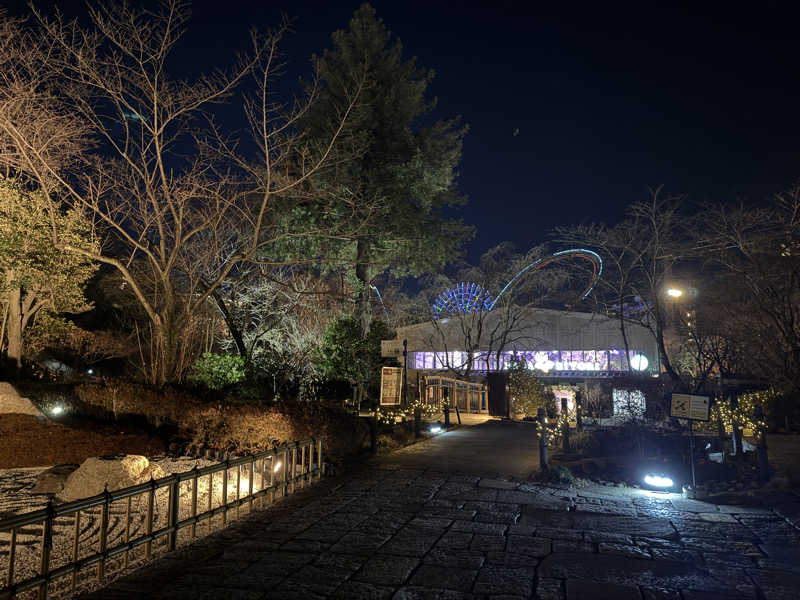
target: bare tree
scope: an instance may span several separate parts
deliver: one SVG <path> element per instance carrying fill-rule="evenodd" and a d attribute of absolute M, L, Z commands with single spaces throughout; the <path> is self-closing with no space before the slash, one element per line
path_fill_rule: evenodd
<path fill-rule="evenodd" d="M 597 309 L 602 313 L 618 321 L 625 346 L 626 356 L 631 356 L 625 324 L 636 323 L 649 329 L 657 343 L 663 367 L 673 381 L 680 383 L 681 377 L 674 367 L 664 340 L 670 310 L 665 303 L 665 289 L 677 265 L 686 256 L 687 248 L 679 215 L 680 197 L 663 194 L 661 187 L 651 191 L 649 200 L 632 204 L 624 221 L 613 227 L 593 224 L 555 229 L 557 240 L 571 244 L 582 244 L 595 249 L 601 254 L 604 262 L 603 274 L 594 295 Z"/>
<path fill-rule="evenodd" d="M 731 333 L 745 346 L 750 369 L 770 378 L 775 385 L 787 391 L 797 392 L 800 388 L 800 273 L 800 185 L 774 196 L 772 204 L 754 207 L 722 205 L 709 207 L 697 219 L 704 224 L 695 237 L 696 247 L 724 270 L 723 275 L 727 281 Z"/>
<path fill-rule="evenodd" d="M 79 211 L 88 213 L 109 239 L 103 252 L 89 252 L 65 243 L 54 225 L 54 241 L 63 251 L 81 254 L 116 268 L 147 316 L 150 351 L 149 380 L 158 384 L 183 378 L 189 362 L 181 352 L 183 332 L 232 271 L 290 236 L 345 235 L 339 231 L 299 228 L 290 232 L 280 228 L 282 214 L 299 203 L 310 201 L 309 179 L 324 166 L 359 92 L 361 83 L 354 80 L 349 103 L 337 117 L 338 125 L 325 145 L 310 146 L 294 126 L 316 97 L 314 85 L 307 96 L 288 107 L 276 102 L 272 86 L 280 70 L 278 48 L 285 26 L 264 37 L 252 34 L 252 50 L 228 72 L 215 71 L 191 81 L 169 77 L 170 58 L 189 21 L 188 5 L 178 0 L 165 0 L 154 10 L 134 8 L 124 3 L 88 7 L 91 26 L 86 30 L 58 15 L 51 19 L 36 11 L 39 37 L 51 43 L 23 65 L 34 64 L 17 77 L 39 103 L 52 112 L 56 124 L 70 119 L 78 124 L 47 136 L 40 133 L 45 127 L 23 107 L 15 112 L 0 105 L 0 127 L 4 143 L 13 150 L 2 162 L 26 174 L 46 192 Z M 251 138 L 259 152 L 253 161 L 243 156 L 237 141 L 223 134 L 211 118 L 213 107 L 229 99 L 249 74 L 254 75 L 256 93 L 245 101 Z M 218 238 L 233 228 L 239 233 L 226 253 L 211 254 L 200 268 L 193 252 L 198 246 L 221 248 Z M 77 148 L 90 135 L 98 145 L 78 166 L 52 147 Z M 22 43 L 11 32 L 10 48 L 20 50 Z"/>

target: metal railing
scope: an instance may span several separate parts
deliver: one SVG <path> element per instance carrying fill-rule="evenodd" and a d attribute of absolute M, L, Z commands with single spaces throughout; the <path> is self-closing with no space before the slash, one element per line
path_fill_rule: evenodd
<path fill-rule="evenodd" d="M 172 551 L 196 539 L 204 520 L 207 534 L 213 531 L 215 519 L 219 528 L 227 525 L 232 510 L 238 518 L 243 507 L 252 512 L 257 501 L 261 507 L 289 494 L 322 476 L 322 440 L 311 439 L 293 443 L 268 451 L 172 475 L 137 485 L 58 505 L 51 501 L 44 509 L 0 520 L 0 600 L 24 597 L 36 597 L 40 599 L 71 592 L 149 559 L 155 554 Z"/>

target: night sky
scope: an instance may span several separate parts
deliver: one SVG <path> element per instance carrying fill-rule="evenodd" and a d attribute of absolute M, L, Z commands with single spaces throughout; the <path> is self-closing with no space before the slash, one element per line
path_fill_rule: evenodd
<path fill-rule="evenodd" d="M 718 3 L 662 4 L 490 2 L 374 1 L 378 14 L 422 65 L 438 73 L 431 90 L 439 99 L 438 117 L 447 118 L 459 113 L 470 126 L 460 172 L 460 188 L 470 199 L 463 218 L 478 227 L 478 234 L 468 251 L 471 259 L 502 240 L 511 240 L 522 250 L 547 239 L 552 226 L 595 220 L 612 222 L 620 218 L 627 203 L 647 197 L 647 187 L 664 183 L 668 191 L 686 193 L 691 202 L 760 200 L 800 179 L 800 73 L 796 3 Z M 282 11 L 295 19 L 295 32 L 284 45 L 289 82 L 309 73 L 309 57 L 330 45 L 330 32 L 345 27 L 359 2 L 254 2 L 209 0 L 194 3 L 194 20 L 179 57 L 185 68 L 227 64 L 232 51 L 246 48 L 246 29 L 274 25 Z"/>

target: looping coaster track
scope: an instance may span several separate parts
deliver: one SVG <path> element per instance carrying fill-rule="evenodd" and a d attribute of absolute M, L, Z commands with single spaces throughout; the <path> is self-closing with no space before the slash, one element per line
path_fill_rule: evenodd
<path fill-rule="evenodd" d="M 577 258 L 589 261 L 592 265 L 592 277 L 589 284 L 582 293 L 579 300 L 585 298 L 594 288 L 602 273 L 603 264 L 601 258 L 596 252 L 586 249 L 567 249 L 541 258 L 524 267 L 507 283 L 496 297 L 492 298 L 488 291 L 476 284 L 464 282 L 458 284 L 453 288 L 445 290 L 434 302 L 434 319 L 447 314 L 469 314 L 475 312 L 492 310 L 500 298 L 521 278 L 530 272 L 541 269 L 555 262 Z"/>

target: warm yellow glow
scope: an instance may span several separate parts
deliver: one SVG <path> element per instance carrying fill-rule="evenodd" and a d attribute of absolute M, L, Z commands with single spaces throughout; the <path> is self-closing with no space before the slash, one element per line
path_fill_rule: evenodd
<path fill-rule="evenodd" d="M 279 472 L 282 467 L 282 462 L 278 460 L 273 468 L 273 472 L 277 473 L 278 472 Z"/>
<path fill-rule="evenodd" d="M 667 294 L 671 297 L 676 297 L 674 298 L 680 297 L 683 295 L 683 291 L 679 289 L 675 288 L 670 288 L 667 290 Z"/>

